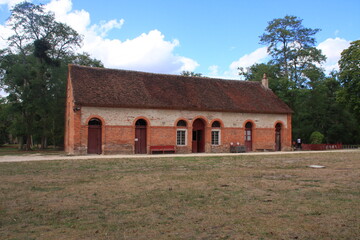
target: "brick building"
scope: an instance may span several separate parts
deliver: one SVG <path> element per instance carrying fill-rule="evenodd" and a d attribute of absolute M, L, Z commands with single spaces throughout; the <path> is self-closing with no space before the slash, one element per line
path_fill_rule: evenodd
<path fill-rule="evenodd" d="M 149 73 L 69 65 L 67 93 L 65 142 L 65 151 L 71 154 L 85 154 L 89 153 L 118 154 L 150 153 L 151 149 L 157 146 L 173 146 L 177 153 L 206 152 L 230 152 L 230 148 L 237 145 L 246 146 L 246 151 L 271 150 L 277 151 L 291 148 L 291 118 L 292 110 L 269 89 L 266 77 L 260 82 L 241 81 Z"/>

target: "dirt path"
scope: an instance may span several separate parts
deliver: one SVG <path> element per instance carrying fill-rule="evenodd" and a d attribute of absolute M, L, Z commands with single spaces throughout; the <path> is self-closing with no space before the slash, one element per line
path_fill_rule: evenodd
<path fill-rule="evenodd" d="M 174 157 L 184 157 L 195 156 L 199 157 L 206 156 L 226 156 L 249 155 L 267 155 L 290 154 L 302 154 L 306 153 L 307 154 L 320 153 L 320 151 L 293 151 L 289 152 L 262 152 L 240 153 L 208 153 L 186 154 L 165 154 L 153 155 L 147 154 L 135 155 L 89 155 L 73 156 L 62 154 L 64 155 L 49 155 L 39 154 L 17 155 L 10 155 L 0 156 L 0 162 L 13 162 L 36 161 L 66 160 L 87 159 L 102 159 L 125 158 L 152 158 L 157 157 L 155 158 Z M 349 150 L 341 150 L 321 151 L 322 153 L 331 152 L 359 152 L 360 154 L 360 149 L 353 149 Z"/>

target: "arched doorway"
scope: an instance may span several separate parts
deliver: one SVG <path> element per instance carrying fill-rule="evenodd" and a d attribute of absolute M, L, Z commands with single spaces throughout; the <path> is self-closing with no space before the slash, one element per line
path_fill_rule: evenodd
<path fill-rule="evenodd" d="M 192 152 L 195 153 L 205 152 L 205 124 L 203 120 L 201 119 L 196 119 L 193 123 L 192 143 Z"/>
<path fill-rule="evenodd" d="M 136 121 L 135 126 L 135 153 L 138 154 L 146 154 L 147 152 L 147 140 L 146 142 L 147 134 L 146 136 L 147 128 L 147 123 L 144 119 L 140 119 Z"/>
<path fill-rule="evenodd" d="M 275 127 L 275 151 L 281 151 L 281 129 L 282 127 L 280 123 L 277 123 Z"/>
<path fill-rule="evenodd" d="M 88 154 L 101 154 L 102 152 L 102 121 L 96 118 L 93 118 L 89 120 L 88 125 L 88 148 L 87 150 Z"/>
<path fill-rule="evenodd" d="M 248 152 L 252 151 L 252 124 L 251 122 L 247 122 L 245 126 L 245 144 L 246 152 Z"/>

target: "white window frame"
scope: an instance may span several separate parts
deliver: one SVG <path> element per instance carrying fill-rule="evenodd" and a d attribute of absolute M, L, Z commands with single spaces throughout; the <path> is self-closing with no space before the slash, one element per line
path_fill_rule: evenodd
<path fill-rule="evenodd" d="M 187 129 L 183 129 L 179 128 L 176 130 L 176 145 L 179 146 L 187 146 Z M 182 144 L 180 143 L 179 145 L 178 132 L 181 132 L 179 131 L 184 132 L 184 144 Z"/>
<path fill-rule="evenodd" d="M 213 146 L 217 146 L 221 145 L 221 130 L 219 129 L 212 129 L 211 132 L 211 145 Z M 215 142 L 213 138 L 213 132 L 217 132 L 217 138 L 218 136 L 217 143 L 218 144 L 214 143 Z"/>

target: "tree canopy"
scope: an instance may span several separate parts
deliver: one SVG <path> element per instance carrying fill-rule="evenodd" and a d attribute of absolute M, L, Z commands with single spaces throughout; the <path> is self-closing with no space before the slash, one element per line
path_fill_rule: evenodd
<path fill-rule="evenodd" d="M 306 142 L 310 142 L 310 137 L 313 132 L 319 132 L 324 135 L 324 141 L 330 143 L 360 143 L 359 133 L 360 111 L 360 82 L 359 77 L 360 41 L 353 42 L 350 47 L 343 52 L 339 62 L 340 73 L 336 72 L 326 75 L 320 64 L 326 59 L 320 50 L 315 47 L 316 41 L 315 35 L 321 30 L 303 27 L 301 18 L 293 16 L 286 16 L 282 18 L 278 18 L 269 22 L 264 34 L 260 36 L 260 43 L 265 44 L 271 58 L 268 63 L 255 64 L 245 69 L 240 67 L 240 74 L 248 81 L 260 81 L 264 72 L 268 76 L 270 88 L 294 110 L 292 122 L 294 139 L 301 138 Z"/>
<path fill-rule="evenodd" d="M 0 51 L 0 82 L 8 94 L 6 101 L 2 103 L 8 110 L 8 119 L 10 123 L 7 130 L 12 136 L 17 137 L 22 146 L 27 150 L 31 148 L 34 142 L 41 143 L 41 147 L 45 148 L 48 144 L 63 145 L 64 119 L 65 93 L 67 65 L 73 63 L 101 67 L 102 63 L 95 59 L 91 59 L 87 53 L 77 54 L 76 50 L 81 45 L 82 37 L 74 30 L 65 24 L 56 21 L 53 13 L 45 11 L 42 5 L 35 5 L 26 1 L 15 6 L 11 11 L 11 15 L 7 23 L 13 31 L 13 35 L 8 38 L 8 47 Z"/>
<path fill-rule="evenodd" d="M 339 77 L 343 87 L 339 94 L 339 101 L 349 104 L 351 110 L 357 117 L 360 123 L 360 39 L 351 43 L 349 48 L 346 49 L 342 52 L 340 62 L 339 60 L 340 73 Z"/>
<path fill-rule="evenodd" d="M 303 73 L 307 69 L 316 68 L 316 64 L 319 64 L 325 60 L 325 56 L 315 46 L 316 41 L 314 35 L 320 31 L 320 29 L 315 29 L 307 28 L 302 25 L 302 20 L 295 16 L 288 16 L 288 15 L 283 18 L 278 18 L 269 22 L 264 34 L 260 36 L 260 43 L 268 46 L 267 51 L 272 58 L 271 63 L 278 66 L 282 75 L 289 80 L 294 82 L 296 87 L 302 86 L 306 82 L 306 78 Z"/>

